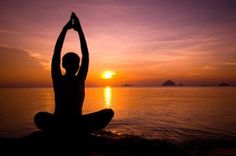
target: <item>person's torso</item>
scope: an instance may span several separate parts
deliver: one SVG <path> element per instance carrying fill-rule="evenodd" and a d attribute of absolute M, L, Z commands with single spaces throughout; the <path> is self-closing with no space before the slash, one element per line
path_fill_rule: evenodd
<path fill-rule="evenodd" d="M 55 100 L 56 104 L 55 109 L 55 114 L 64 118 L 73 118 L 82 115 L 82 105 L 84 100 L 85 94 L 84 82 L 79 81 L 78 78 L 79 77 L 70 77 L 62 76 L 57 85 L 54 84 Z"/>

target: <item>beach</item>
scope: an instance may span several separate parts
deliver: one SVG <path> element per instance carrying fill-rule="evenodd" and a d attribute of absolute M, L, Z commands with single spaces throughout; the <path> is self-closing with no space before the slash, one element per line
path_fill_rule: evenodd
<path fill-rule="evenodd" d="M 1 151 L 7 151 L 9 155 L 9 153 L 14 153 L 16 149 L 19 152 L 23 154 L 35 154 L 36 151 L 37 154 L 50 153 L 59 154 L 63 153 L 72 154 L 86 155 L 91 156 L 131 156 L 156 155 L 160 155 L 195 156 L 200 156 L 204 155 L 209 156 L 213 155 L 226 156 L 231 156 L 236 154 L 236 140 L 192 140 L 184 143 L 178 144 L 174 144 L 170 142 L 165 141 L 156 139 L 152 139 L 152 140 L 130 135 L 118 135 L 103 131 L 98 132 L 89 136 L 85 136 L 77 138 L 76 136 L 71 137 L 71 135 L 64 136 L 62 135 L 56 137 L 54 136 L 49 136 L 39 131 L 38 131 L 26 136 L 21 138 L 13 139 L 0 139 Z"/>

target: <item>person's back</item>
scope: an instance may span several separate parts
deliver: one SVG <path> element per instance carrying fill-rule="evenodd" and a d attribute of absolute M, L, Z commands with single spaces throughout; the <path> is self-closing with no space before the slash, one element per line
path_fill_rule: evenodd
<path fill-rule="evenodd" d="M 69 119 L 70 118 L 78 117 L 82 115 L 82 105 L 84 100 L 85 94 L 85 92 L 84 83 L 79 81 L 77 77 L 72 77 L 62 76 L 60 82 L 61 80 L 61 84 L 57 85 L 56 89 L 54 90 L 55 94 L 55 101 L 56 105 L 55 106 L 55 110 L 54 114 L 61 117 Z"/>
<path fill-rule="evenodd" d="M 53 83 L 55 99 L 55 109 L 54 114 L 44 112 L 40 112 L 36 114 L 34 120 L 37 127 L 45 131 L 54 131 L 60 129 L 70 129 L 71 127 L 75 127 L 79 128 L 79 131 L 89 133 L 103 128 L 109 123 L 115 113 L 110 109 L 106 109 L 93 113 L 85 115 L 82 115 L 82 108 L 85 95 L 85 82 L 87 75 L 89 63 L 89 55 L 86 40 L 78 19 L 76 15 L 73 12 L 71 18 L 65 26 L 59 36 L 56 44 L 52 60 L 51 72 Z M 63 76 L 60 68 L 61 60 L 60 61 L 62 47 L 67 31 L 72 28 L 78 32 L 80 40 L 81 49 L 82 55 L 81 67 L 79 67 L 80 63 L 80 58 L 76 53 L 70 52 L 64 55 L 62 61 L 62 65 L 66 72 Z"/>
<path fill-rule="evenodd" d="M 54 114 L 65 119 L 72 119 L 77 118 L 82 115 L 82 107 L 85 95 L 85 83 L 83 79 L 79 77 L 79 74 L 74 73 L 78 70 L 76 65 L 76 68 L 73 70 L 74 72 L 70 72 L 70 70 L 66 69 L 66 75 L 61 75 L 53 80 L 55 97 L 55 101 L 56 105 L 55 106 L 55 110 Z M 67 53 L 63 58 L 63 65 L 66 66 L 71 66 L 72 63 L 77 64 L 79 64 L 79 57 L 74 53 Z M 73 57 L 75 61 L 70 61 L 73 60 Z"/>

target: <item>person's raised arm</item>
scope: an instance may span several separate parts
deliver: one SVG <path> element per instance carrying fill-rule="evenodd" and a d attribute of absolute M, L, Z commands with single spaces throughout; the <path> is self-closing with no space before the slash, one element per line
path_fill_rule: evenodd
<path fill-rule="evenodd" d="M 61 52 L 63 44 L 67 31 L 72 28 L 72 20 L 70 19 L 67 24 L 63 27 L 62 31 L 59 36 L 56 43 L 53 56 L 52 60 L 51 69 L 51 73 L 53 81 L 54 81 L 59 77 L 61 76 L 60 62 L 61 58 Z"/>
<path fill-rule="evenodd" d="M 82 56 L 82 60 L 80 69 L 78 73 L 78 76 L 80 80 L 85 81 L 87 76 L 88 69 L 89 63 L 89 54 L 87 45 L 85 37 L 81 26 L 78 18 L 75 14 L 76 13 L 72 13 L 72 18 L 74 21 L 73 29 L 77 31 L 79 35 L 81 48 Z"/>

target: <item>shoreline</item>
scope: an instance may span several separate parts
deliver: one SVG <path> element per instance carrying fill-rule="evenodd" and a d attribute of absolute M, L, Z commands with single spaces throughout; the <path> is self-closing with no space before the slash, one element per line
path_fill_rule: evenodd
<path fill-rule="evenodd" d="M 28 153 L 30 148 L 40 152 L 47 151 L 57 153 L 69 151 L 75 153 L 92 156 L 95 155 L 110 156 L 108 155 L 120 156 L 157 155 L 188 155 L 192 156 L 209 155 L 219 155 L 223 156 L 236 154 L 236 139 L 228 140 L 218 140 L 214 139 L 210 140 L 191 140 L 181 143 L 177 144 L 167 141 L 156 139 L 146 139 L 138 136 L 122 134 L 120 135 L 105 131 L 100 131 L 96 133 L 92 134 L 88 136 L 79 136 L 67 133 L 65 136 L 59 135 L 53 136 L 49 136 L 39 131 L 37 131 L 21 138 L 10 138 L 12 139 L 4 138 L 0 138 L 0 149 L 5 150 L 10 149 L 10 151 L 14 151 L 14 149 L 21 150 L 19 151 Z"/>

